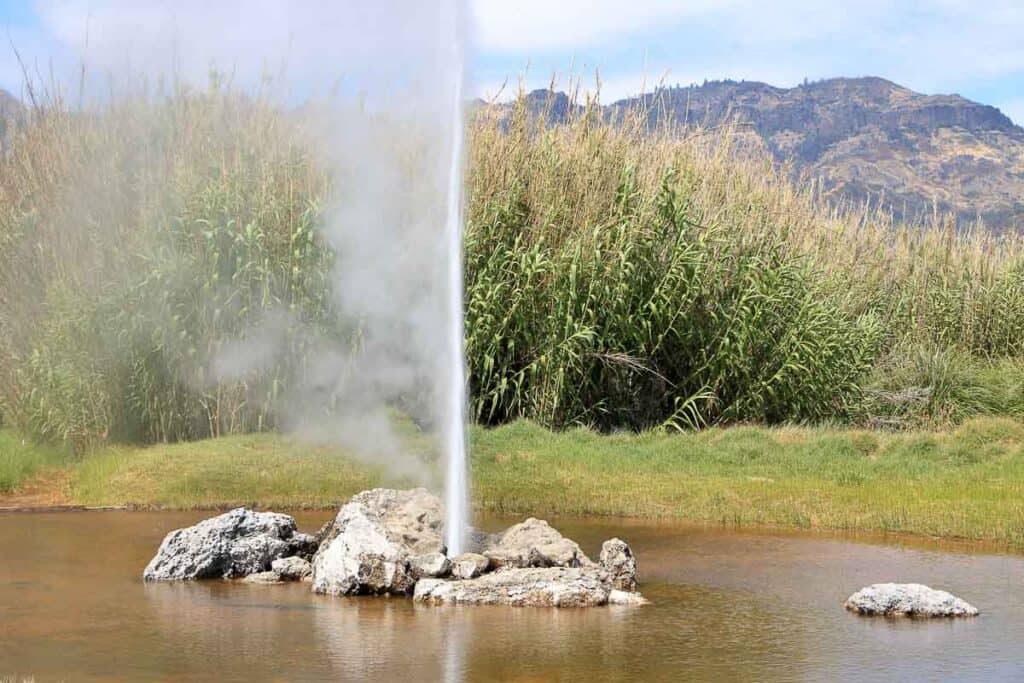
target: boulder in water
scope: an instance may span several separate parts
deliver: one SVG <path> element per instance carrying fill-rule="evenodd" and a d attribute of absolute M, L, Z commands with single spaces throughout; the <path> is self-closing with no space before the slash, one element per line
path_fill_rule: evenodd
<path fill-rule="evenodd" d="M 242 581 L 246 583 L 261 584 L 273 584 L 282 583 L 282 578 L 276 571 L 263 571 L 246 576 Z"/>
<path fill-rule="evenodd" d="M 318 550 L 313 561 L 312 581 L 314 592 L 336 595 L 367 593 L 405 594 L 411 592 L 415 579 L 409 565 L 410 558 L 420 555 L 444 552 L 441 530 L 443 517 L 441 501 L 423 488 L 406 491 L 387 489 L 375 489 L 358 494 L 342 507 L 334 521 L 322 531 Z"/>
<path fill-rule="evenodd" d="M 272 562 L 288 552 L 288 542 L 296 532 L 295 520 L 291 516 L 269 512 L 258 512 L 245 508 L 237 508 L 221 515 L 203 521 L 193 526 L 169 532 L 142 574 L 145 581 L 191 580 L 216 577 L 231 578 L 268 570 Z"/>
<path fill-rule="evenodd" d="M 603 543 L 599 557 L 599 563 L 608 573 L 611 586 L 617 590 L 627 592 L 635 592 L 637 585 L 637 567 L 636 560 L 629 545 L 620 539 L 613 538 Z"/>
<path fill-rule="evenodd" d="M 475 553 L 464 553 L 451 559 L 451 574 L 454 579 L 469 579 L 477 577 L 486 572 L 490 564 L 489 559 L 483 555 Z"/>
<path fill-rule="evenodd" d="M 933 589 L 925 585 L 912 583 L 908 584 L 883 583 L 869 586 L 858 591 L 846 599 L 845 608 L 863 615 L 903 616 L 931 618 L 936 617 L 960 617 L 975 616 L 980 613 L 976 608 L 963 600 L 947 592 Z"/>
<path fill-rule="evenodd" d="M 602 570 L 591 567 L 551 567 L 547 568 L 507 568 L 471 579 L 459 580 L 423 579 L 416 584 L 414 595 L 416 601 L 429 604 L 500 605 L 546 607 L 592 607 L 607 604 L 610 590 L 602 578 Z"/>
<path fill-rule="evenodd" d="M 292 556 L 274 560 L 271 565 L 272 571 L 278 574 L 282 580 L 291 581 L 300 581 L 305 579 L 311 574 L 312 568 L 310 562 L 298 556 Z"/>
<path fill-rule="evenodd" d="M 289 545 L 288 556 L 296 556 L 308 561 L 311 561 L 317 550 L 319 544 L 316 536 L 310 534 L 298 532 L 292 535 L 288 541 Z"/>
<path fill-rule="evenodd" d="M 452 564 L 450 560 L 442 553 L 429 553 L 415 556 L 409 560 L 409 564 L 412 575 L 417 580 L 424 578 L 439 578 L 447 576 L 450 572 Z"/>
<path fill-rule="evenodd" d="M 498 537 L 496 541 L 484 548 L 482 554 L 487 557 L 494 568 L 509 567 L 523 568 L 528 567 L 571 567 L 592 566 L 593 562 L 582 552 L 578 544 L 562 535 L 545 521 L 532 518 L 511 527 Z"/>

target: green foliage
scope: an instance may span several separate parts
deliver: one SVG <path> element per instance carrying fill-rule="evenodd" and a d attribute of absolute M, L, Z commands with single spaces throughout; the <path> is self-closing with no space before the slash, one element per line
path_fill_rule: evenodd
<path fill-rule="evenodd" d="M 811 421 L 845 414 L 883 338 L 874 318 L 847 313 L 840 300 L 817 284 L 822 279 L 805 260 L 784 254 L 784 245 L 775 240 L 739 244 L 726 230 L 700 227 L 704 217 L 687 214 L 688 201 L 673 169 L 666 170 L 658 195 L 639 197 L 627 173 L 620 182 L 615 206 L 604 223 L 556 237 L 557 226 L 531 230 L 536 218 L 523 211 L 513 191 L 467 229 L 467 347 L 476 418 L 489 424 L 527 416 L 551 425 L 582 423 L 601 427 L 700 426 L 720 421 Z"/>
<path fill-rule="evenodd" d="M 893 226 L 881 213 L 829 210 L 813 190 L 795 186 L 766 159 L 734 138 L 736 131 L 651 131 L 642 110 L 611 125 L 589 110 L 553 126 L 521 102 L 511 107 L 481 109 L 471 118 L 466 245 L 466 340 L 473 418 L 490 426 L 525 417 L 553 427 L 587 425 L 608 431 L 657 427 L 686 430 L 730 423 L 850 422 L 894 428 L 956 424 L 979 414 L 1024 415 L 1024 258 L 1016 241 L 950 233 L 942 227 Z M 358 321 L 343 321 L 331 305 L 332 253 L 317 233 L 332 183 L 294 117 L 264 102 L 214 88 L 125 101 L 88 113 L 45 105 L 15 132 L 0 165 L 0 415 L 37 438 L 68 442 L 79 450 L 104 441 L 162 442 L 273 429 L 324 338 L 358 340 Z M 270 322 L 281 334 L 257 365 L 225 372 L 219 364 Z"/>

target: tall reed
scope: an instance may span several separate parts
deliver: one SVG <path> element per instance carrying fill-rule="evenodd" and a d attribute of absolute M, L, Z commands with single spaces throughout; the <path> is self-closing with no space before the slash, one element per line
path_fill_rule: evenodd
<path fill-rule="evenodd" d="M 473 418 L 488 425 L 526 416 L 553 426 L 584 423 L 607 429 L 665 426 L 683 428 L 733 422 L 846 421 L 888 426 L 954 422 L 976 413 L 1019 411 L 1024 362 L 1024 265 L 1019 238 L 973 230 L 959 233 L 941 216 L 928 225 L 897 225 L 878 208 L 830 204 L 815 182 L 793 182 L 740 126 L 705 130 L 652 126 L 650 112 L 634 111 L 612 122 L 594 106 L 569 107 L 567 120 L 553 122 L 542 98 L 521 96 L 513 105 L 481 105 L 471 116 L 466 242 L 466 340 Z M 40 436 L 86 445 L 95 440 L 165 441 L 275 428 L 280 402 L 316 352 L 307 330 L 333 336 L 349 333 L 330 303 L 331 252 L 318 233 L 331 183 L 293 113 L 213 84 L 208 90 L 135 97 L 88 111 L 71 110 L 57 99 L 37 107 L 12 132 L 0 165 L 0 410 L 6 419 Z M 275 358 L 244 376 L 226 380 L 210 370 L 216 358 L 269 314 L 277 315 L 286 338 Z"/>

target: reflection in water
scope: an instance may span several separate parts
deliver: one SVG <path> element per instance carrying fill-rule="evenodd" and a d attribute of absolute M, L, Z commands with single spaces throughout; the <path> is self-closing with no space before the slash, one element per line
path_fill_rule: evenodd
<path fill-rule="evenodd" d="M 444 635 L 443 674 L 438 680 L 442 680 L 446 683 L 462 683 L 465 679 L 465 647 L 466 627 L 463 619 L 459 618 L 464 612 L 463 608 L 455 607 L 454 609 L 444 610 L 432 610 L 433 614 L 428 614 L 429 609 L 417 609 L 417 618 L 435 618 L 439 615 L 447 616 L 446 623 L 442 625 L 441 631 Z"/>
<path fill-rule="evenodd" d="M 1017 652 L 1024 639 L 1024 558 L 1008 555 L 973 555 L 789 534 L 760 534 L 598 520 L 563 520 L 557 525 L 594 554 L 602 540 L 616 534 L 630 540 L 639 557 L 643 591 L 654 603 L 642 608 L 616 607 L 582 610 L 481 607 L 425 607 L 397 598 L 330 598 L 311 594 L 306 583 L 270 586 L 225 582 L 142 584 L 138 574 L 167 530 L 195 522 L 202 513 L 107 513 L 0 516 L 0 657 L 0 677 L 15 672 L 35 675 L 36 680 L 222 680 L 531 681 L 596 679 L 605 682 L 635 680 L 873 680 L 945 678 L 1020 679 L 1024 674 Z M 978 620 L 923 622 L 862 619 L 842 611 L 841 602 L 851 590 L 878 580 L 921 581 L 959 593 L 984 611 Z M 330 514 L 298 515 L 302 528 L 314 528 Z M 503 527 L 509 520 L 485 520 L 484 526 Z"/>

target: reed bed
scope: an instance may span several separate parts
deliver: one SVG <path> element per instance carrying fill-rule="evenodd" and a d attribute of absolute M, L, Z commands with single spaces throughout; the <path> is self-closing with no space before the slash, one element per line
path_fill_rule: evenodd
<path fill-rule="evenodd" d="M 922 225 L 899 225 L 877 208 L 833 204 L 813 182 L 792 181 L 738 126 L 703 130 L 652 125 L 648 111 L 630 112 L 612 121 L 584 102 L 556 123 L 542 98 L 522 96 L 512 105 L 478 105 L 470 118 L 467 224 L 465 236 L 467 349 L 473 419 L 489 426 L 527 417 L 550 427 L 586 425 L 601 429 L 696 428 L 735 423 L 837 423 L 893 428 L 953 425 L 978 414 L 1024 416 L 1024 261 L 1018 237 L 990 235 L 982 226 L 962 231 L 941 215 Z M 8 134 L 0 164 L 0 414 L 4 421 L 40 438 L 69 442 L 80 449 L 102 441 L 162 442 L 276 429 L 279 401 L 300 381 L 320 337 L 351 333 L 352 323 L 331 305 L 333 254 L 319 234 L 332 184 L 296 113 L 213 84 L 206 90 L 134 97 L 85 111 L 65 106 L 58 96 L 34 106 Z M 242 378 L 226 380 L 211 372 L 211 362 L 270 311 L 281 311 L 286 342 L 272 361 Z"/>

